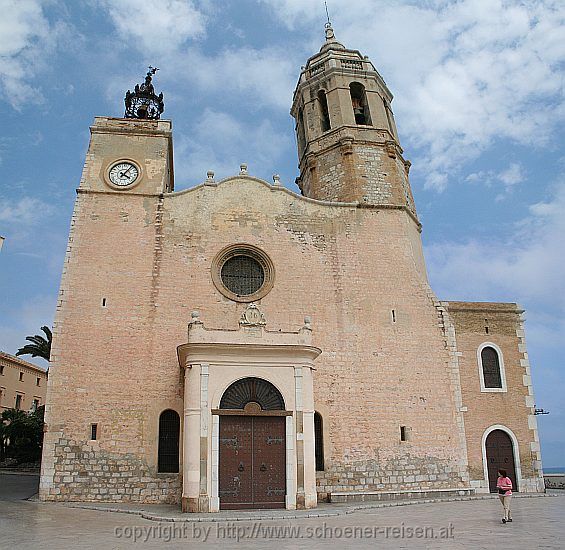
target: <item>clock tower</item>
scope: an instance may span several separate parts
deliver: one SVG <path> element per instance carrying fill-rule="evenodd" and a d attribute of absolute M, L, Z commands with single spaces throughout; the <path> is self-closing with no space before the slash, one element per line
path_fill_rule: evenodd
<path fill-rule="evenodd" d="M 134 92 L 128 91 L 125 97 L 125 118 L 96 117 L 91 129 L 91 138 L 78 193 L 86 192 L 130 194 L 139 195 L 157 195 L 167 192 L 172 192 L 174 188 L 173 167 L 172 124 L 167 120 L 160 120 L 160 114 L 164 111 L 163 94 L 156 96 L 152 82 L 152 78 L 157 69 L 150 67 L 143 84 L 135 86 Z"/>

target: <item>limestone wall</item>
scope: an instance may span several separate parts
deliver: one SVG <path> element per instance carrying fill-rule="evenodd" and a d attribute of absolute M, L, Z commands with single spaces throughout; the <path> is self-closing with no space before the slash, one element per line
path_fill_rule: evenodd
<path fill-rule="evenodd" d="M 473 487 L 480 491 L 488 491 L 488 483 L 484 471 L 483 443 L 485 431 L 496 424 L 513 433 L 518 442 L 519 466 L 519 490 L 525 492 L 543 490 L 540 449 L 536 418 L 534 414 L 535 401 L 532 388 L 530 368 L 525 342 L 522 311 L 516 304 L 463 302 L 447 302 L 446 307 L 455 325 L 457 348 L 460 354 L 460 368 L 469 469 Z M 477 350 L 484 343 L 492 344 L 501 350 L 506 386 L 503 392 L 481 391 L 480 366 Z"/>
<path fill-rule="evenodd" d="M 79 195 L 56 325 L 42 498 L 121 499 L 173 502 L 178 496 L 178 478 L 156 473 L 158 415 L 166 407 L 182 412 L 182 375 L 175 348 L 186 340 L 186 329 L 191 310 L 198 309 L 209 327 L 236 328 L 243 306 L 227 299 L 215 288 L 210 275 L 213 259 L 227 244 L 250 243 L 270 255 L 276 270 L 274 289 L 260 301 L 270 329 L 297 330 L 306 314 L 313 316 L 314 344 L 323 350 L 314 377 L 315 406 L 324 418 L 326 472 L 319 477 L 320 490 L 466 486 L 464 456 L 455 402 L 456 381 L 452 377 L 442 321 L 421 271 L 421 251 L 414 252 L 414 221 L 402 210 L 359 209 L 352 206 L 332 206 L 297 197 L 285 190 L 243 176 L 163 197 L 92 193 Z M 100 441 L 88 442 L 90 423 L 99 424 Z M 107 483 L 105 471 L 120 481 L 120 493 Z M 410 441 L 400 442 L 400 425 L 410 428 Z"/>

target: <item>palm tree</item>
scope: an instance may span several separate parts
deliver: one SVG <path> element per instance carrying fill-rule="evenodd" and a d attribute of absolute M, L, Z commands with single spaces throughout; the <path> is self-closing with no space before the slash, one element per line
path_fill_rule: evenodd
<path fill-rule="evenodd" d="M 39 407 L 37 410 L 29 413 L 21 410 L 9 409 L 4 410 L 0 415 L 0 461 L 4 460 L 8 457 L 16 460 L 17 463 L 35 461 L 40 458 L 43 438 L 44 414 L 44 407 Z"/>
<path fill-rule="evenodd" d="M 33 357 L 40 357 L 49 361 L 51 352 L 52 334 L 51 330 L 46 326 L 42 326 L 41 329 L 45 334 L 47 338 L 45 338 L 41 335 L 27 336 L 26 340 L 33 343 L 24 346 L 17 351 L 15 355 L 17 356 L 24 355 L 30 355 Z"/>

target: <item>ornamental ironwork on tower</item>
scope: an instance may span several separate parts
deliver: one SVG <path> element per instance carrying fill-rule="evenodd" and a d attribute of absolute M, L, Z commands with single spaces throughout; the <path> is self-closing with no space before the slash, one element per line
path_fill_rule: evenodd
<path fill-rule="evenodd" d="M 163 93 L 156 95 L 152 82 L 152 78 L 159 69 L 149 66 L 149 70 L 146 75 L 144 83 L 135 85 L 134 93 L 128 90 L 125 96 L 125 118 L 158 120 L 164 109 Z"/>

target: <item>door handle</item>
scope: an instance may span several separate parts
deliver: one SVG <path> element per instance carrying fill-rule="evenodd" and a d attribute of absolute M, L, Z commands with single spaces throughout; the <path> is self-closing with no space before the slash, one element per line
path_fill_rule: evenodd
<path fill-rule="evenodd" d="M 262 463 L 260 467 L 261 472 L 262 471 L 266 471 L 267 469 L 266 465 L 264 464 L 266 463 Z"/>
<path fill-rule="evenodd" d="M 238 469 L 238 471 L 243 472 L 244 470 L 244 466 L 243 462 L 240 462 Z"/>

